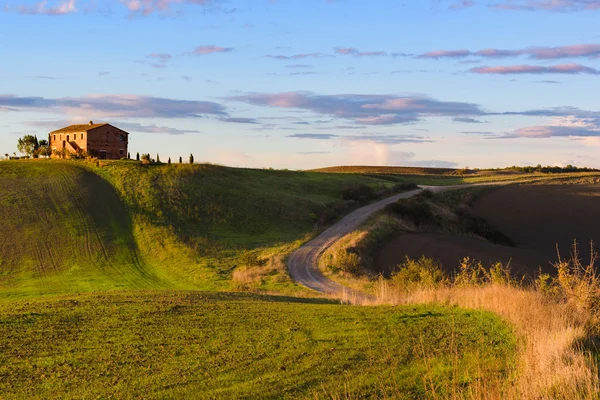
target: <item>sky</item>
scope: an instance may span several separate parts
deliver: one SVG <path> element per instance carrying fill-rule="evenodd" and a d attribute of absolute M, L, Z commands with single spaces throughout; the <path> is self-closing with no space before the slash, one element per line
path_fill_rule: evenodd
<path fill-rule="evenodd" d="M 337 165 L 391 165 L 483 168 L 543 164 L 600 167 L 600 0 L 88 0 L 0 0 L 0 155 L 14 153 L 18 137 L 31 133 L 43 138 L 49 132 L 74 123 L 107 122 L 131 133 L 129 152 L 176 159 L 193 153 L 196 161 L 243 167 L 305 169 Z"/>

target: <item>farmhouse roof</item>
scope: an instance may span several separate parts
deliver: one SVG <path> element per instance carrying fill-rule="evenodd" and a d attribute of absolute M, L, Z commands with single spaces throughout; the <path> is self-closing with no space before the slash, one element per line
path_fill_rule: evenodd
<path fill-rule="evenodd" d="M 59 133 L 80 132 L 86 132 L 93 129 L 106 125 L 108 125 L 107 123 L 95 124 L 92 123 L 88 124 L 81 124 L 71 125 L 58 130 L 56 130 L 50 133 Z"/>

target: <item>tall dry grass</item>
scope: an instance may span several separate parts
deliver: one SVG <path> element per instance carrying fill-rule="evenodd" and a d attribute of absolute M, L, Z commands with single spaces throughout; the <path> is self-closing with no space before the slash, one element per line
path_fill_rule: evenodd
<path fill-rule="evenodd" d="M 512 325 L 517 338 L 517 367 L 514 375 L 504 381 L 479 382 L 466 392 L 457 394 L 458 398 L 494 399 L 498 398 L 519 399 L 598 399 L 600 395 L 600 385 L 597 366 L 589 350 L 590 338 L 596 335 L 598 330 L 598 300 L 600 296 L 600 284 L 594 265 L 594 254 L 589 265 L 583 265 L 578 258 L 575 245 L 572 259 L 559 261 L 556 265 L 558 273 L 556 277 L 541 276 L 535 284 L 525 285 L 511 278 L 507 269 L 498 264 L 487 270 L 465 258 L 457 276 L 444 280 L 429 280 L 431 272 L 430 266 L 420 275 L 414 273 L 415 261 L 412 266 L 413 272 L 404 275 L 404 281 L 379 279 L 376 299 L 353 299 L 346 296 L 345 300 L 366 305 L 433 304 L 451 305 L 492 312 L 502 317 Z"/>

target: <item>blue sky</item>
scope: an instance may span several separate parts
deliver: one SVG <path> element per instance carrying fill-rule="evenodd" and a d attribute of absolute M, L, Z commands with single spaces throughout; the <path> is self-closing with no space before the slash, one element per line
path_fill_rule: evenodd
<path fill-rule="evenodd" d="M 349 164 L 494 167 L 533 163 L 600 167 L 600 106 L 597 95 L 600 91 L 600 0 L 165 0 L 0 0 L 0 154 L 14 152 L 18 136 L 31 133 L 43 138 L 50 131 L 76 122 L 108 122 L 131 132 L 130 153 L 160 153 L 162 161 L 194 153 L 196 160 L 239 166 L 299 169 Z"/>

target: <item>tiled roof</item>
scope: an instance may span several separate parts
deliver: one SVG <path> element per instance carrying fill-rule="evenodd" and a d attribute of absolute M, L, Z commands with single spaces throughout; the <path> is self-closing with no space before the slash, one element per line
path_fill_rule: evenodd
<path fill-rule="evenodd" d="M 108 124 L 104 123 L 101 123 L 103 124 L 83 124 L 73 125 L 51 132 L 52 133 L 59 133 L 80 132 L 86 132 L 89 130 L 97 128 Z"/>

